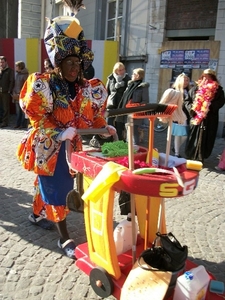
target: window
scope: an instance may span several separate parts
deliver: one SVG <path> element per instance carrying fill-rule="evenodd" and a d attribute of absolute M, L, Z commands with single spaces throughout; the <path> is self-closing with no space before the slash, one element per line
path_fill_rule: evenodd
<path fill-rule="evenodd" d="M 108 40 L 116 41 L 117 40 L 119 41 L 121 38 L 121 30 L 123 11 L 123 0 L 107 0 L 107 8 L 106 13 L 107 11 L 106 18 L 106 26 L 105 39 Z"/>
<path fill-rule="evenodd" d="M 56 16 L 69 16 L 71 15 L 71 11 L 69 7 L 65 5 L 65 3 L 61 0 L 55 0 L 56 6 L 55 10 Z"/>

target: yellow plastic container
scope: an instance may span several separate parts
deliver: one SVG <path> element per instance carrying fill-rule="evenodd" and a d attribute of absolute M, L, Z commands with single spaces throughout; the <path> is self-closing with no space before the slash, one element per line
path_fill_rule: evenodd
<path fill-rule="evenodd" d="M 111 161 L 108 161 L 103 167 L 96 177 L 92 182 L 89 187 L 82 196 L 82 200 L 86 201 L 91 200 L 89 201 L 97 202 L 108 189 L 116 182 L 120 179 L 120 175 L 122 171 L 126 170 L 127 168 L 121 165 L 115 163 Z"/>

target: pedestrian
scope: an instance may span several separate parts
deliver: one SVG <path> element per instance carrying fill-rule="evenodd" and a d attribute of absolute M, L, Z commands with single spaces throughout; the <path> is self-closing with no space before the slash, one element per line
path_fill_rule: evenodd
<path fill-rule="evenodd" d="M 133 71 L 131 80 L 128 83 L 127 89 L 125 90 L 123 95 L 118 106 L 118 108 L 124 108 L 129 104 L 145 104 L 149 103 L 149 83 L 145 82 L 144 81 L 145 72 L 143 68 L 137 68 L 133 70 Z M 134 144 L 139 146 L 140 140 L 139 126 L 142 125 L 142 119 L 134 119 L 133 123 L 134 137 Z M 116 121 L 117 126 L 124 127 L 127 122 L 127 116 L 118 116 L 115 121 Z M 118 123 L 123 123 L 119 125 L 118 124 Z"/>
<path fill-rule="evenodd" d="M 178 124 L 178 122 L 177 121 L 173 121 L 172 132 L 173 137 L 174 135 L 174 147 L 172 148 L 172 152 L 174 152 L 175 156 L 180 157 L 180 149 L 181 147 L 184 143 L 187 138 L 189 125 L 189 120 L 190 120 L 188 112 L 184 104 L 184 99 L 188 96 L 188 92 L 190 88 L 190 79 L 185 73 L 181 73 L 183 74 L 178 75 L 172 87 L 176 90 L 180 91 L 183 95 L 183 99 L 182 108 L 186 116 L 186 121 L 182 124 Z"/>
<path fill-rule="evenodd" d="M 215 166 L 215 169 L 218 171 L 225 171 L 225 149 L 224 149 L 220 157 L 219 162 L 217 166 Z"/>
<path fill-rule="evenodd" d="M 113 68 L 113 70 L 111 74 L 107 77 L 107 81 L 106 86 L 108 92 L 108 96 L 106 108 L 109 110 L 112 109 L 117 109 L 124 93 L 128 85 L 128 83 L 131 79 L 131 78 L 126 72 L 125 65 L 121 62 L 116 62 Z M 124 132 L 125 128 L 123 123 L 117 122 L 115 121 L 115 117 L 113 117 L 108 119 L 108 124 L 113 125 L 117 129 L 118 139 L 120 140 L 124 140 Z"/>
<path fill-rule="evenodd" d="M 15 130 L 17 128 L 27 128 L 27 120 L 23 111 L 20 106 L 19 102 L 19 98 L 20 92 L 24 84 L 28 77 L 29 73 L 26 67 L 25 68 L 25 63 L 22 61 L 17 61 L 15 64 L 16 75 L 15 78 L 15 84 L 13 90 L 12 98 L 16 108 L 16 125 L 14 126 Z"/>
<path fill-rule="evenodd" d="M 125 65 L 121 62 L 116 62 L 113 68 L 113 70 L 111 74 L 107 77 L 106 88 L 108 93 L 108 97 L 106 105 L 106 109 L 108 110 L 113 109 L 117 109 L 124 92 L 126 90 L 128 83 L 129 80 L 131 80 L 130 76 L 126 73 Z M 113 126 L 116 128 L 117 132 L 117 138 L 120 140 L 125 140 L 124 131 L 125 131 L 125 127 L 123 123 L 119 122 L 119 123 L 115 122 L 115 117 L 112 117 L 107 119 L 108 124 Z M 101 146 L 101 141 L 100 137 L 95 135 L 90 141 L 89 145 L 96 148 L 100 148 Z M 113 140 L 112 136 L 110 139 Z"/>
<path fill-rule="evenodd" d="M 210 156 L 214 145 L 218 127 L 219 115 L 218 117 L 219 110 L 225 103 L 224 91 L 219 82 L 214 71 L 210 69 L 205 69 L 196 84 L 189 92 L 188 96 L 185 101 L 185 107 L 186 107 L 190 117 L 190 128 L 186 144 L 185 152 L 188 159 L 197 160 L 202 162 Z"/>
<path fill-rule="evenodd" d="M 14 77 L 14 71 L 8 65 L 7 60 L 5 56 L 0 56 L 0 107 L 2 111 L 0 117 L 0 128 L 3 128 L 8 126 L 9 121 L 10 109 L 10 105 L 11 97 L 14 85 L 15 78 Z"/>
<path fill-rule="evenodd" d="M 98 79 L 93 79 L 88 81 L 83 78 L 83 70 L 87 69 L 93 60 L 93 52 L 88 48 L 82 30 L 77 38 L 72 38 L 66 35 L 57 22 L 52 20 L 46 30 L 44 40 L 47 52 L 55 69 L 54 72 L 41 74 L 37 73 L 31 74 L 28 78 L 20 94 L 22 107 L 25 113 L 29 116 L 31 127 L 19 145 L 17 153 L 19 159 L 25 169 L 34 171 L 37 175 L 35 182 L 35 192 L 33 204 L 33 213 L 28 216 L 32 224 L 48 229 L 52 226 L 49 221 L 55 222 L 59 234 L 58 247 L 63 250 L 66 256 L 74 259 L 75 242 L 71 239 L 67 230 L 66 217 L 69 212 L 66 202 L 66 198 L 69 192 L 73 189 L 74 181 L 73 177 L 74 173 L 70 171 L 66 160 L 65 147 L 65 141 L 70 140 L 73 151 L 78 151 L 82 150 L 82 140 L 81 136 L 77 134 L 77 129 L 84 128 L 106 128 L 109 134 L 115 134 L 116 130 L 111 126 L 107 125 L 106 121 L 100 112 L 101 107 L 107 98 L 107 92 L 103 83 Z M 71 16 L 67 21 L 71 20 Z"/>
<path fill-rule="evenodd" d="M 45 58 L 44 61 L 44 68 L 45 72 L 49 72 L 48 73 L 53 71 L 54 69 L 54 67 L 51 62 L 49 58 Z"/>
<path fill-rule="evenodd" d="M 180 144 L 176 142 L 176 138 L 179 137 L 186 137 L 187 135 L 187 118 L 183 110 L 183 92 L 180 91 L 172 88 L 168 88 L 163 94 L 161 98 L 159 103 L 162 104 L 173 104 L 178 106 L 176 110 L 172 113 L 172 122 L 173 120 L 172 127 L 172 136 L 174 136 L 175 156 L 180 157 L 181 157 L 179 153 L 180 148 Z M 163 122 L 168 122 L 168 118 L 161 118 L 160 120 Z M 180 142 L 180 139 L 177 141 Z"/>

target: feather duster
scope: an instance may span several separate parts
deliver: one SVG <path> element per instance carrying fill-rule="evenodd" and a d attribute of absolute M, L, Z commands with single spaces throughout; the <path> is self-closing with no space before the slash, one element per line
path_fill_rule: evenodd
<path fill-rule="evenodd" d="M 74 13 L 75 16 L 78 12 L 79 12 L 80 8 L 86 9 L 85 5 L 83 3 L 82 4 L 83 0 L 63 0 L 63 1 L 65 4 L 66 5 L 70 8 L 72 13 Z"/>

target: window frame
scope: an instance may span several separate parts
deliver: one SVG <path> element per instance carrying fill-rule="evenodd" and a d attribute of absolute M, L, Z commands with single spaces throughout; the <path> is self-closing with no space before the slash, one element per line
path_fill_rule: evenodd
<path fill-rule="evenodd" d="M 109 40 L 118 41 L 120 40 L 122 35 L 121 32 L 123 16 L 124 4 L 125 1 L 123 0 L 107 0 L 106 11 L 106 18 L 105 40 Z M 109 18 L 109 7 L 110 3 L 112 3 L 114 2 L 116 3 L 115 12 L 115 17 L 113 18 Z M 108 35 L 108 27 L 109 21 L 113 21 L 114 19 L 114 36 L 110 37 Z M 122 1 L 123 3 L 122 14 L 123 15 L 119 16 L 119 2 Z"/>

